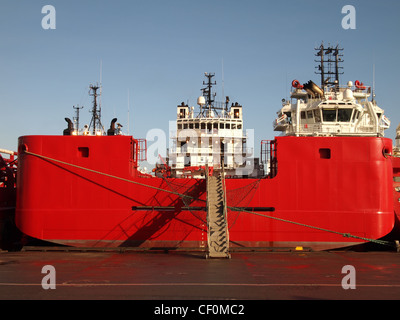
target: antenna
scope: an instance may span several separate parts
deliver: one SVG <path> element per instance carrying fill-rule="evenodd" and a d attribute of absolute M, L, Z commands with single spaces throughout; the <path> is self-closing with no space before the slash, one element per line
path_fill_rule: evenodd
<path fill-rule="evenodd" d="M 102 133 L 104 132 L 104 128 L 102 124 L 101 123 L 101 109 L 97 109 L 97 98 L 100 94 L 96 93 L 99 88 L 99 86 L 90 85 L 89 95 L 94 97 L 93 100 L 92 117 L 89 127 L 89 131 L 92 126 L 93 126 L 93 135 L 96 135 L 98 130 Z M 95 128 L 97 127 L 98 129 Z"/>
<path fill-rule="evenodd" d="M 224 94 L 224 61 L 222 57 L 222 97 L 226 96 Z"/>
<path fill-rule="evenodd" d="M 101 86 L 102 76 L 102 60 L 100 60 L 100 84 Z"/>
<path fill-rule="evenodd" d="M 100 76 L 99 74 L 100 82 L 100 90 L 99 97 L 100 95 L 99 102 L 99 118 L 101 118 L 101 103 L 102 87 L 102 58 L 100 61 Z"/>
<path fill-rule="evenodd" d="M 338 44 L 336 47 L 332 47 L 329 45 L 326 49 L 323 44 L 323 42 L 320 47 L 314 49 L 317 51 L 316 56 L 320 57 L 319 60 L 314 60 L 321 63 L 316 67 L 318 71 L 314 73 L 321 75 L 321 83 L 322 91 L 328 85 L 332 85 L 339 86 L 339 74 L 343 74 L 343 72 L 339 72 L 339 70 L 344 68 L 339 66 L 339 63 L 343 62 L 342 55 L 340 53 L 343 49 L 338 47 Z M 332 76 L 336 77 L 333 81 Z"/>
<path fill-rule="evenodd" d="M 373 63 L 373 75 L 372 90 L 372 102 L 375 102 L 375 63 Z"/>
<path fill-rule="evenodd" d="M 73 119 L 76 124 L 76 128 L 75 129 L 77 134 L 79 134 L 79 113 L 80 109 L 82 109 L 85 107 L 79 107 L 79 105 L 76 106 L 78 107 L 73 106 L 73 109 L 75 109 L 76 115 Z"/>
<path fill-rule="evenodd" d="M 130 133 L 129 134 L 130 130 L 130 92 L 128 88 L 128 117 L 127 121 L 128 119 L 127 124 L 128 124 L 127 126 L 128 136 Z"/>
<path fill-rule="evenodd" d="M 208 87 L 201 89 L 203 93 L 203 96 L 205 96 L 207 100 L 206 103 L 209 111 L 211 111 L 211 108 L 214 108 L 214 104 L 213 106 L 214 101 L 212 93 L 212 86 L 217 84 L 216 83 L 215 81 L 213 82 L 210 80 L 216 75 L 213 73 L 209 73 L 205 72 L 205 75 L 208 79 L 207 83 L 203 81 L 203 85 L 205 85 Z M 214 96 L 215 98 L 215 93 Z"/>

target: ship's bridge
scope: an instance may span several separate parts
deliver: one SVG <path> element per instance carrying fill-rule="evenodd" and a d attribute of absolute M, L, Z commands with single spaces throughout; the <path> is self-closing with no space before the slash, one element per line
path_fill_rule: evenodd
<path fill-rule="evenodd" d="M 367 101 L 371 94 L 371 88 L 365 86 L 357 81 L 355 85 L 349 80 L 347 86 L 341 87 L 338 86 L 326 87 L 324 91 L 311 81 L 301 86 L 296 79 L 292 83 L 291 101 L 283 100 L 282 108 L 278 111 L 276 120 L 273 123 L 275 131 L 282 131 L 284 135 L 320 135 L 324 136 L 341 135 L 374 135 L 383 136 L 385 129 L 389 128 L 390 122 L 384 115 L 384 111 L 377 105 L 375 100 Z"/>
<path fill-rule="evenodd" d="M 187 174 L 193 175 L 193 169 L 207 165 L 219 170 L 224 162 L 224 169 L 227 175 L 235 175 L 229 171 L 235 171 L 239 168 L 245 165 L 245 158 L 250 155 L 253 156 L 253 148 L 246 148 L 247 135 L 243 129 L 243 121 L 242 106 L 235 102 L 229 109 L 225 109 L 218 113 L 213 110 L 209 109 L 197 114 L 194 113 L 194 108 L 183 103 L 177 107 L 176 134 L 171 137 L 173 144 L 169 151 L 172 168 L 177 177 Z"/>
<path fill-rule="evenodd" d="M 228 96 L 224 102 L 214 102 L 215 95 L 211 94 L 212 83 L 211 78 L 215 75 L 206 73 L 208 80 L 206 88 L 202 89 L 203 93 L 197 100 L 199 111 L 195 112 L 194 107 L 190 107 L 184 103 L 177 106 L 176 132 L 171 135 L 172 144 L 168 153 L 172 176 L 180 177 L 185 176 L 198 177 L 202 176 L 201 168 L 206 166 L 211 167 L 215 170 L 224 170 L 225 176 L 251 176 L 254 172 L 254 159 L 253 148 L 247 146 L 248 136 L 243 127 L 243 107 L 238 102 L 231 103 Z"/>
<path fill-rule="evenodd" d="M 183 103 L 178 107 L 177 118 L 177 131 L 188 129 L 196 130 L 197 136 L 203 135 L 210 136 L 217 135 L 221 137 L 242 137 L 243 122 L 242 111 L 242 106 L 237 103 L 231 105 L 230 111 L 222 110 L 221 115 L 211 110 L 207 110 L 204 117 L 202 114 L 194 115 L 194 107 L 189 107 Z"/>

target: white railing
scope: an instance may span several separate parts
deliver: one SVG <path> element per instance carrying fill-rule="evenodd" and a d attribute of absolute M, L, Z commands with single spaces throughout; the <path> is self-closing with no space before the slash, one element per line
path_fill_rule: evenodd
<path fill-rule="evenodd" d="M 376 129 L 374 125 L 360 125 L 356 127 L 354 123 L 348 124 L 323 124 L 301 124 L 298 128 L 294 125 L 285 130 L 286 134 L 314 135 L 366 135 L 364 134 L 373 135 L 379 133 L 383 135 L 383 132 L 385 128 L 384 126 L 379 126 L 379 132 L 376 132 Z"/>

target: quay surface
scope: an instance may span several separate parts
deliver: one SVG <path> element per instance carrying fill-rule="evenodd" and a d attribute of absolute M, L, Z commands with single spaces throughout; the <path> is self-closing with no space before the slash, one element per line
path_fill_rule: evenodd
<path fill-rule="evenodd" d="M 320 252 L 295 251 L 287 252 L 242 252 L 232 253 L 232 259 L 205 259 L 204 254 L 197 252 L 143 253 L 133 252 L 84 252 L 23 251 L 19 252 L 0 252 L 0 300 L 190 300 L 227 300 L 231 299 L 250 300 L 400 300 L 400 253 L 392 252 L 362 252 L 342 251 Z M 44 289 L 41 282 L 50 283 L 50 271 L 42 271 L 44 266 L 53 266 L 56 289 Z M 341 283 L 350 284 L 354 279 L 355 289 L 345 289 Z M 352 273 L 354 277 L 350 279 L 350 271 L 344 271 L 345 266 L 354 267 Z"/>

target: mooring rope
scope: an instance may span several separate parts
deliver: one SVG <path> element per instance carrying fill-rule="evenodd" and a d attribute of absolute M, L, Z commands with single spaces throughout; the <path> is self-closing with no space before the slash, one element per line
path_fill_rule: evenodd
<path fill-rule="evenodd" d="M 148 185 L 135 181 L 123 178 L 91 169 L 76 165 L 59 160 L 45 156 L 34 153 L 29 151 L 26 151 L 23 153 L 45 159 L 46 160 L 55 162 L 73 167 L 101 175 L 112 178 L 116 179 L 130 183 L 136 184 L 144 187 L 148 187 L 157 190 L 181 196 L 192 199 L 196 199 L 194 197 L 167 190 L 153 186 Z M 198 199 L 199 200 L 205 201 L 206 200 Z"/>
<path fill-rule="evenodd" d="M 349 233 L 344 233 L 314 226 L 284 219 L 267 215 L 261 214 L 241 208 L 227 206 L 227 208 L 233 211 L 243 212 L 267 218 L 287 223 L 289 223 L 304 227 L 310 228 L 321 231 L 337 234 L 348 238 L 352 238 L 375 243 L 388 246 L 395 248 L 399 251 L 399 244 L 383 240 L 367 238 L 353 235 Z M 148 185 L 135 181 L 123 178 L 91 169 L 76 165 L 52 158 L 34 153 L 29 151 L 24 151 L 25 154 L 34 156 L 65 165 L 80 169 L 101 175 L 115 179 L 142 186 L 143 187 L 151 188 L 156 190 L 173 194 L 183 198 L 192 199 L 204 202 L 206 202 L 206 200 L 183 194 L 173 191 L 167 190 L 153 186 Z"/>
<path fill-rule="evenodd" d="M 239 208 L 230 207 L 228 206 L 229 209 L 233 211 L 239 211 L 249 213 L 263 217 L 264 217 L 276 220 L 293 224 L 322 231 L 337 234 L 343 236 L 343 237 L 359 239 L 364 241 L 377 243 L 383 245 L 387 245 L 396 248 L 397 246 L 391 242 L 383 240 L 366 238 L 364 237 L 356 236 L 349 233 L 344 233 L 319 227 L 309 225 L 297 222 L 284 219 L 267 215 L 265 215 L 250 211 Z"/>

